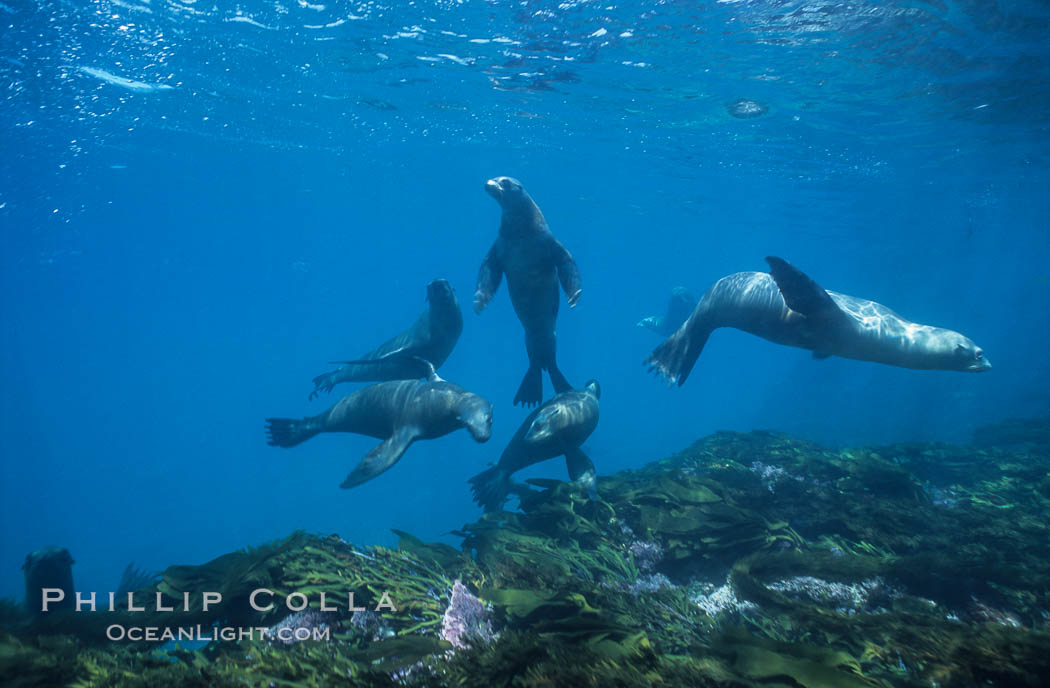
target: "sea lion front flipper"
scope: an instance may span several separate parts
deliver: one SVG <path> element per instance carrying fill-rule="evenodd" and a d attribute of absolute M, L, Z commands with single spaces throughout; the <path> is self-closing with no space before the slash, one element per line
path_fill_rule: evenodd
<path fill-rule="evenodd" d="M 474 310 L 478 315 L 485 308 L 498 289 L 502 279 L 503 271 L 502 263 L 499 256 L 499 240 L 497 239 L 483 261 L 480 267 L 474 299 Z"/>
<path fill-rule="evenodd" d="M 408 349 L 402 349 L 375 359 L 365 359 L 339 362 L 347 365 L 366 364 L 395 359 L 401 359 L 407 363 L 411 362 L 417 364 L 419 377 L 427 378 L 431 382 L 437 382 L 444 381 L 437 374 L 433 364 L 429 361 L 419 356 L 403 353 Z"/>
<path fill-rule="evenodd" d="M 597 497 L 596 488 L 596 472 L 593 463 L 585 453 L 579 448 L 569 449 L 565 454 L 566 464 L 570 479 L 574 482 L 584 487 L 588 492 L 592 498 Z"/>
<path fill-rule="evenodd" d="M 335 365 L 344 365 L 367 364 L 376 363 L 396 357 L 405 356 L 411 347 L 403 346 L 396 349 L 383 353 L 372 358 L 338 361 L 330 361 L 329 363 Z"/>
<path fill-rule="evenodd" d="M 765 258 L 770 267 L 770 272 L 789 308 L 811 319 L 827 321 L 842 316 L 842 312 L 828 293 L 804 273 L 781 258 L 769 256 Z"/>
<path fill-rule="evenodd" d="M 568 250 L 559 241 L 553 240 L 553 256 L 561 285 L 565 293 L 570 307 L 576 307 L 582 292 L 582 283 L 578 267 Z"/>
<path fill-rule="evenodd" d="M 418 430 L 412 426 L 405 426 L 397 429 L 391 437 L 378 445 L 367 454 L 347 477 L 340 486 L 345 489 L 352 488 L 370 480 L 389 469 L 399 460 L 410 445 L 418 436 Z"/>

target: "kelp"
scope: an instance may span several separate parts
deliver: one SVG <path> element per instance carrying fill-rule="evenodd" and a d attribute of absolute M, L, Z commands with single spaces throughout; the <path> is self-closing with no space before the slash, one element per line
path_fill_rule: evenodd
<path fill-rule="evenodd" d="M 980 446 L 912 444 L 835 450 L 772 432 L 716 433 L 678 453 L 635 470 L 599 477 L 597 498 L 571 483 L 541 479 L 514 486 L 518 509 L 487 513 L 455 532 L 463 540 L 460 549 L 399 532 L 398 548 L 356 547 L 338 538 L 300 533 L 261 547 L 228 554 L 200 566 L 172 566 L 135 598 L 180 603 L 186 591 L 194 602 L 177 623 L 264 625 L 291 622 L 281 600 L 292 592 L 308 596 L 308 623 L 331 628 L 329 640 L 282 644 L 266 640 L 214 641 L 195 651 L 171 645 L 99 643 L 100 622 L 114 623 L 128 612 L 69 615 L 34 622 L 10 605 L 0 606 L 0 674 L 7 686 L 327 686 L 586 686 L 830 687 L 1040 685 L 1050 670 L 1050 470 L 1047 421 L 1025 421 L 977 432 Z M 485 613 L 488 632 L 464 646 L 445 637 L 454 581 L 475 596 L 474 613 Z M 259 613 L 245 601 L 259 587 L 274 591 L 274 609 Z M 344 604 L 349 591 L 362 611 L 320 612 L 320 594 Z M 196 603 L 202 590 L 222 592 L 223 603 L 206 612 Z M 172 624 L 171 618 L 147 611 L 134 622 Z M 398 609 L 375 607 L 387 595 Z"/>

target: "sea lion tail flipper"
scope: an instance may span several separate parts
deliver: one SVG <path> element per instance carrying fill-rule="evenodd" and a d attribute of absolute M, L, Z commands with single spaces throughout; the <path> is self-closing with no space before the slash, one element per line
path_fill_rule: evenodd
<path fill-rule="evenodd" d="M 841 315 L 841 311 L 829 294 L 807 275 L 783 259 L 773 256 L 767 256 L 766 260 L 770 267 L 770 272 L 780 291 L 788 307 L 808 318 L 825 319 Z"/>
<path fill-rule="evenodd" d="M 493 466 L 469 479 L 474 501 L 483 507 L 487 511 L 494 511 L 502 508 L 509 492 L 509 475 L 497 466 Z"/>
<path fill-rule="evenodd" d="M 577 264 L 567 249 L 559 242 L 555 240 L 554 245 L 554 258 L 560 282 L 571 308 L 576 306 L 582 293 L 582 282 Z"/>
<path fill-rule="evenodd" d="M 267 443 L 272 446 L 293 447 L 320 433 L 320 426 L 312 419 L 302 419 L 268 418 L 266 422 Z"/>
<path fill-rule="evenodd" d="M 592 498 L 597 497 L 596 488 L 596 472 L 593 463 L 585 453 L 579 448 L 569 449 L 565 454 L 566 464 L 570 479 L 574 482 L 584 487 Z"/>
<path fill-rule="evenodd" d="M 547 366 L 547 370 L 556 394 L 571 391 L 574 389 L 554 362 Z"/>
<path fill-rule="evenodd" d="M 514 399 L 513 404 L 516 405 L 532 406 L 537 405 L 542 402 L 542 367 L 531 364 L 525 374 Z"/>
<path fill-rule="evenodd" d="M 648 366 L 650 371 L 654 370 L 667 379 L 669 384 L 683 385 L 690 373 L 696 361 L 703 349 L 710 334 L 710 330 L 694 331 L 698 328 L 691 328 L 683 325 L 652 352 L 643 364 Z"/>
<path fill-rule="evenodd" d="M 402 427 L 397 429 L 391 437 L 378 445 L 369 452 L 365 456 L 347 477 L 340 486 L 345 489 L 352 488 L 370 480 L 392 467 L 401 457 L 418 435 L 417 430 L 413 427 Z"/>

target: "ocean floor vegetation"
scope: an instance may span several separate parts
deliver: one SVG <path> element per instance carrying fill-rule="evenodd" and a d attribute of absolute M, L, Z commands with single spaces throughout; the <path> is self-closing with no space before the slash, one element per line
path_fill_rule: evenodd
<path fill-rule="evenodd" d="M 599 479 L 596 500 L 571 483 L 538 479 L 517 487 L 518 509 L 488 513 L 457 531 L 463 547 L 424 542 L 403 532 L 397 549 L 353 546 L 334 535 L 293 534 L 282 541 L 220 557 L 201 566 L 171 566 L 137 596 L 147 611 L 56 613 L 32 619 L 11 601 L 1 606 L 0 673 L 4 686 L 400 686 L 438 688 L 449 686 L 681 686 L 842 688 L 888 686 L 1039 686 L 1050 670 L 1050 421 L 1014 421 L 977 431 L 973 446 L 920 443 L 835 451 L 773 432 L 717 433 L 668 458 Z M 261 629 L 251 638 L 197 642 L 111 642 L 105 634 L 112 625 Z M 222 601 L 204 608 L 200 591 L 219 592 Z"/>

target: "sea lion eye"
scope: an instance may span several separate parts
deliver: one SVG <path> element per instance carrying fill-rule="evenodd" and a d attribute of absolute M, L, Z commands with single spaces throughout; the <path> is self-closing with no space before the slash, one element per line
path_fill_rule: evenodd
<path fill-rule="evenodd" d="M 982 360 L 983 358 L 983 351 L 978 350 L 975 355 L 976 360 Z"/>

